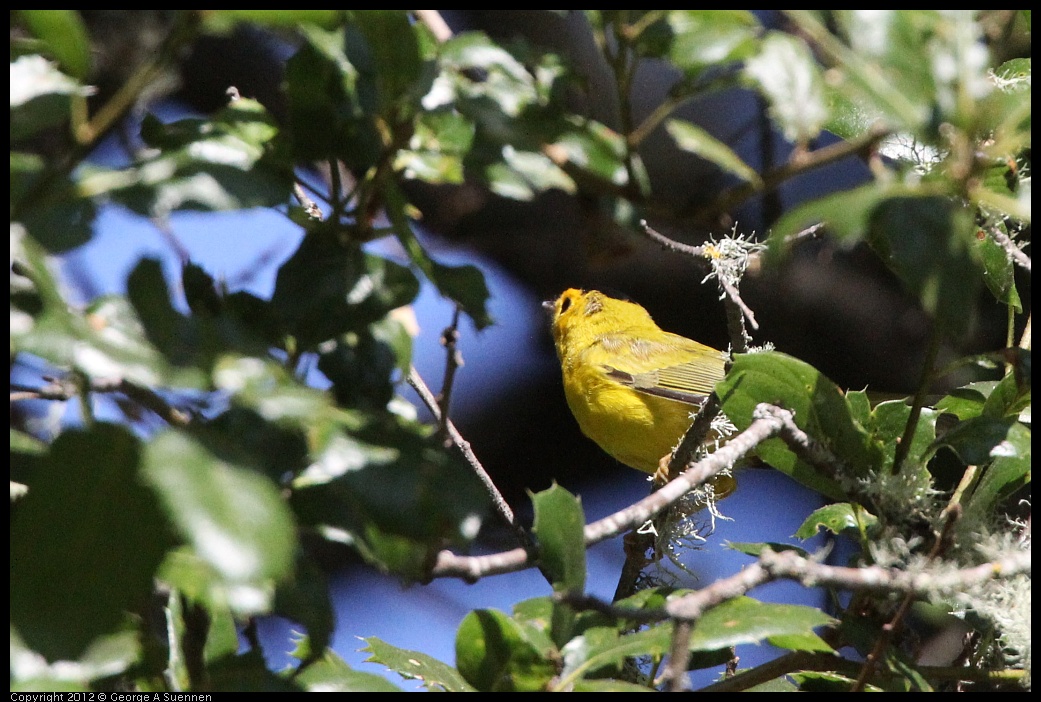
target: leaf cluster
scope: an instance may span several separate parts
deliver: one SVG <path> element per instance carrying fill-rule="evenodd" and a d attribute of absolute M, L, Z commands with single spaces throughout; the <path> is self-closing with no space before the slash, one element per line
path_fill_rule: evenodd
<path fill-rule="evenodd" d="M 616 85 L 619 123 L 607 124 L 571 109 L 570 95 L 588 88 L 562 56 L 468 31 L 444 40 L 405 11 L 178 11 L 159 47 L 103 105 L 91 105 L 91 34 L 75 11 L 23 10 L 11 15 L 11 398 L 79 405 L 76 418 L 39 433 L 11 418 L 11 690 L 397 689 L 377 675 L 351 670 L 331 649 L 333 617 L 321 551 L 344 548 L 409 582 L 427 579 L 444 548 L 466 549 L 488 513 L 488 496 L 466 461 L 397 397 L 396 384 L 409 373 L 412 339 L 401 313 L 427 281 L 481 328 L 491 323 L 486 282 L 479 268 L 439 263 L 416 236 L 406 182 L 479 185 L 498 195 L 525 201 L 551 188 L 601 198 L 624 226 L 665 206 L 653 189 L 640 147 L 656 129 L 737 182 L 712 206 L 723 208 L 827 162 L 811 145 L 827 129 L 874 169 L 873 182 L 802 204 L 777 221 L 768 243 L 771 261 L 781 264 L 804 226 L 821 221 L 842 246 L 868 244 L 930 315 L 935 340 L 965 335 L 984 288 L 1008 312 L 1008 348 L 959 362 L 1001 369 L 996 378 L 965 385 L 926 405 L 928 384 L 945 373 L 930 360 L 914 399 L 874 403 L 865 392 L 844 392 L 810 365 L 779 353 L 740 354 L 716 392 L 739 431 L 754 424 L 764 403 L 789 409 L 810 447 L 777 436 L 756 447 L 759 458 L 835 502 L 806 518 L 798 538 L 824 530 L 852 537 L 865 564 L 901 569 L 972 566 L 996 557 L 1009 502 L 1030 484 L 1030 342 L 1016 344 L 1017 316 L 1025 312 L 1014 272 L 1030 223 L 1030 61 L 1020 58 L 992 66 L 984 14 L 956 11 L 788 12 L 787 31 L 767 28 L 745 11 L 591 11 L 583 16 Z M 632 690 L 681 685 L 679 672 L 727 663 L 734 645 L 767 641 L 787 651 L 792 666 L 757 672 L 772 689 L 850 688 L 859 670 L 835 651 L 850 645 L 885 668 L 869 682 L 881 689 L 931 689 L 952 678 L 917 666 L 908 641 L 890 639 L 906 611 L 866 585 L 832 616 L 814 608 L 765 604 L 737 591 L 692 619 L 673 610 L 691 591 L 649 588 L 610 607 L 580 606 L 585 587 L 585 517 L 577 499 L 556 487 L 536 495 L 531 563 L 540 566 L 555 594 L 466 616 L 457 633 L 455 666 L 368 637 L 369 659 L 439 690 Z M 77 304 L 57 271 L 59 256 L 91 240 L 100 210 L 113 204 L 165 225 L 176 213 L 275 209 L 299 227 L 299 245 L 280 266 L 269 298 L 233 288 L 187 257 L 172 280 L 158 260 L 143 257 L 128 274 L 124 291 Z M 285 66 L 286 122 L 280 124 L 261 104 L 230 90 L 228 104 L 214 115 L 164 122 L 150 113 L 131 121 L 177 56 L 197 41 L 245 23 L 283 34 L 295 47 Z M 761 96 L 777 129 L 796 146 L 796 158 L 776 170 L 761 173 L 703 128 L 672 116 L 678 106 L 715 91 L 741 87 Z M 956 679 L 995 687 L 1028 664 L 1030 643 L 993 615 L 999 595 L 985 589 L 959 598 L 923 587 L 913 598 L 937 610 L 964 609 L 979 635 Z M 252 618 L 270 614 L 288 617 L 306 630 L 295 651 L 299 665 L 277 673 L 266 669 Z M 661 106 L 638 119 L 630 101 L 638 66 L 667 64 L 675 80 Z M 137 146 L 124 164 L 98 163 L 89 155 L 125 119 Z M 397 240 L 405 263 L 374 254 L 366 244 L 384 236 Z M 1008 16 L 1010 27 L 1031 22 L 1027 11 Z M 757 555 L 770 544 L 740 546 Z"/>

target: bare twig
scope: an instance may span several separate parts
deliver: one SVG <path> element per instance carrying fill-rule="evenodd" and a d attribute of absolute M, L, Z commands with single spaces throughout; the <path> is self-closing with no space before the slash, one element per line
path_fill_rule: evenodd
<path fill-rule="evenodd" d="M 776 580 L 793 580 L 807 587 L 832 587 L 849 591 L 902 594 L 911 598 L 927 594 L 956 594 L 991 580 L 1031 573 L 1031 553 L 1027 551 L 1011 553 L 989 562 L 956 570 L 938 564 L 935 568 L 913 571 L 878 566 L 856 567 L 829 566 L 793 551 L 775 552 L 765 549 L 757 561 L 733 575 L 716 581 L 702 589 L 671 601 L 658 609 L 638 609 L 610 604 L 589 596 L 568 594 L 558 596 L 577 610 L 594 610 L 616 618 L 644 624 L 672 620 L 679 622 L 694 622 L 710 609 L 729 600 L 745 595 L 757 587 Z M 791 654 L 717 684 L 712 689 L 742 690 L 795 670 L 834 670 L 852 676 L 862 670 L 862 664 L 842 659 L 830 654 L 821 659 L 807 660 L 802 654 Z M 958 667 L 954 672 L 943 669 L 922 669 L 921 673 L 948 679 L 976 675 L 983 672 Z"/>
<path fill-rule="evenodd" d="M 101 393 L 120 393 L 152 412 L 173 426 L 187 426 L 192 420 L 191 414 L 172 406 L 152 389 L 131 382 L 125 379 L 116 377 L 105 379 L 91 379 L 87 391 Z M 17 387 L 10 395 L 10 402 L 31 399 L 36 399 L 60 401 L 67 401 L 82 395 L 79 386 L 74 382 L 57 379 L 52 379 L 47 385 L 37 388 Z"/>
<path fill-rule="evenodd" d="M 746 183 L 724 192 L 717 200 L 703 209 L 706 214 L 727 212 L 743 201 L 756 194 L 769 192 L 791 178 L 801 174 L 830 164 L 847 157 L 872 151 L 878 143 L 891 134 L 890 130 L 877 124 L 858 137 L 849 141 L 841 141 L 813 151 L 797 151 L 794 158 L 782 165 L 763 174 L 760 183 Z"/>
<path fill-rule="evenodd" d="M 584 541 L 587 546 L 615 537 L 642 524 L 674 503 L 693 488 L 709 480 L 728 468 L 759 443 L 781 431 L 783 422 L 773 417 L 769 416 L 755 420 L 744 432 L 732 438 L 724 446 L 692 465 L 663 487 L 642 500 L 614 514 L 587 525 L 584 531 Z M 460 577 L 471 581 L 485 576 L 521 570 L 534 565 L 522 548 L 485 556 L 461 557 L 444 550 L 439 553 L 430 577 Z"/>
<path fill-rule="evenodd" d="M 506 523 L 511 526 L 522 546 L 518 551 L 524 562 L 534 554 L 534 546 L 527 532 L 517 520 L 513 511 L 473 452 L 469 443 L 465 440 L 451 421 L 446 419 L 444 423 L 448 438 L 456 445 L 485 487 L 497 511 Z M 413 388 L 438 422 L 442 421 L 442 414 L 437 400 L 414 366 L 407 375 L 407 381 Z M 437 559 L 440 565 L 443 556 L 446 562 L 458 566 L 460 562 L 453 560 L 451 552 L 443 551 Z M 465 567 L 454 574 L 467 579 L 471 578 L 468 569 Z"/>
<path fill-rule="evenodd" d="M 687 663 L 690 657 L 689 650 L 690 641 L 693 631 L 694 621 L 687 619 L 677 619 L 674 625 L 669 660 L 663 673 L 664 680 L 668 683 L 668 692 L 683 692 L 691 689 L 690 680 L 687 674 Z"/>
<path fill-rule="evenodd" d="M 437 10 L 413 10 L 417 20 L 427 27 L 432 33 L 437 41 L 442 43 L 452 38 L 453 32 Z"/>
<path fill-rule="evenodd" d="M 455 375 L 458 368 L 463 365 L 462 357 L 457 347 L 458 337 L 458 326 L 462 307 L 456 303 L 451 323 L 442 333 L 441 344 L 446 348 L 446 362 L 442 389 L 437 399 L 440 412 L 440 417 L 438 421 L 438 431 L 445 443 L 446 447 L 451 444 L 452 440 L 447 434 L 447 425 L 449 417 L 449 408 Z"/>

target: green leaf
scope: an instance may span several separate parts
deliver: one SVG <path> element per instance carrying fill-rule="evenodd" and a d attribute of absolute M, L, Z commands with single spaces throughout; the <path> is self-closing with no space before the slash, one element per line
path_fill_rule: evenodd
<path fill-rule="evenodd" d="M 460 692 L 476 691 L 456 669 L 424 653 L 395 647 L 375 637 L 363 638 L 367 645 L 360 650 L 371 654 L 365 662 L 381 664 L 401 675 L 403 678 L 420 680 L 427 689 L 433 691 Z"/>
<path fill-rule="evenodd" d="M 543 572 L 551 582 L 555 592 L 584 593 L 586 574 L 586 559 L 584 537 L 585 520 L 580 500 L 555 483 L 548 489 L 532 495 L 534 514 L 533 533 L 538 543 L 539 563 Z M 563 645 L 571 638 L 576 615 L 573 609 L 563 603 L 553 606 L 551 629 L 553 640 L 557 645 Z"/>
<path fill-rule="evenodd" d="M 775 542 L 728 542 L 725 543 L 725 547 L 751 556 L 758 557 L 764 550 L 768 549 L 776 553 L 788 551 L 793 551 L 804 557 L 810 556 L 805 549 L 794 545 Z"/>
<path fill-rule="evenodd" d="M 1031 480 L 1031 431 L 1013 418 L 997 418 L 986 416 L 979 416 L 960 423 L 953 429 L 937 439 L 933 447 L 946 446 L 955 451 L 965 464 L 979 466 L 984 473 L 966 506 L 966 516 L 976 520 L 986 520 L 998 503 Z"/>
<path fill-rule="evenodd" d="M 804 144 L 817 136 L 828 117 L 828 111 L 824 96 L 823 78 L 815 57 L 803 41 L 789 34 L 771 31 L 763 39 L 758 53 L 747 60 L 744 69 L 745 74 L 769 100 L 770 114 L 786 138 L 792 142 Z"/>
<path fill-rule="evenodd" d="M 97 637 L 114 632 L 129 611 L 149 599 L 156 570 L 171 542 L 167 522 L 155 496 L 140 482 L 141 444 L 126 428 L 98 423 L 88 430 L 66 430 L 55 440 L 42 466 L 31 482 L 28 494 L 16 505 L 11 524 L 11 624 L 29 646 L 50 660 L 79 658 Z"/>
<path fill-rule="evenodd" d="M 835 503 L 815 510 L 803 523 L 794 535 L 798 538 L 804 540 L 814 537 L 822 527 L 837 535 L 846 530 L 863 530 L 877 522 L 877 518 L 865 511 L 862 507 L 849 503 Z"/>
<path fill-rule="evenodd" d="M 74 10 L 19 10 L 18 14 L 30 31 L 47 46 L 50 55 L 57 59 L 64 72 L 80 81 L 86 80 L 91 70 L 91 51 L 89 38 L 80 15 Z"/>
<path fill-rule="evenodd" d="M 939 400 L 936 404 L 936 408 L 956 416 L 961 420 L 967 420 L 982 414 L 984 405 L 987 399 L 993 392 L 998 381 L 978 381 L 953 390 L 947 395 Z"/>
<path fill-rule="evenodd" d="M 332 650 L 319 648 L 320 655 L 300 673 L 293 675 L 293 679 L 309 692 L 402 692 L 402 690 L 379 675 L 353 669 L 339 656 Z M 310 659 L 311 642 L 305 637 L 298 646 L 298 651 L 302 648 L 309 649 L 306 655 L 293 654 L 302 660 Z M 291 673 L 292 669 L 285 672 Z"/>
<path fill-rule="evenodd" d="M 1017 416 L 1031 405 L 1030 363 L 1030 350 L 1020 350 L 1021 360 L 1017 367 L 1025 371 L 1009 373 L 1000 381 L 994 385 L 992 392 L 988 395 L 982 409 L 983 415 L 991 417 L 1001 418 L 1009 416 Z"/>
<path fill-rule="evenodd" d="M 269 670 L 261 652 L 257 650 L 251 650 L 241 655 L 228 656 L 207 666 L 206 672 L 209 689 L 219 692 L 270 692 L 291 693 L 300 692 L 301 688 L 295 681 L 284 678 Z"/>
<path fill-rule="evenodd" d="M 894 458 L 896 447 L 902 438 L 911 412 L 911 406 L 902 400 L 881 402 L 873 409 L 867 428 L 876 445 L 882 445 L 885 455 L 885 467 L 891 466 Z M 926 454 L 935 436 L 936 421 L 941 413 L 931 408 L 923 407 L 920 411 L 919 417 L 912 437 L 911 446 L 906 455 L 906 462 L 922 465 Z"/>
<path fill-rule="evenodd" d="M 311 559 L 298 557 L 292 577 L 276 589 L 274 609 L 280 615 L 301 624 L 306 628 L 308 645 L 319 657 L 318 664 L 327 663 L 330 667 L 334 667 L 333 659 L 342 663 L 331 651 L 326 650 L 331 643 L 335 624 L 335 618 L 330 597 L 328 578 L 318 565 Z"/>
<path fill-rule="evenodd" d="M 60 253 L 76 247 L 90 240 L 96 211 L 94 203 L 86 197 L 72 181 L 63 176 L 47 173 L 43 159 L 35 155 L 11 151 L 10 161 L 11 227 L 22 227 L 50 253 Z M 38 123 L 36 118 L 31 118 L 34 123 Z"/>
<path fill-rule="evenodd" d="M 816 223 L 823 222 L 843 246 L 851 247 L 860 242 L 867 234 L 871 213 L 886 196 L 886 191 L 873 184 L 822 197 L 802 204 L 788 211 L 775 224 L 770 235 L 770 254 L 776 261 L 787 249 L 787 238 Z"/>
<path fill-rule="evenodd" d="M 535 516 L 533 530 L 539 546 L 539 562 L 550 578 L 556 592 L 584 592 L 586 574 L 585 561 L 584 528 L 585 522 L 580 500 L 559 485 L 555 484 L 548 489 L 532 495 Z"/>
<path fill-rule="evenodd" d="M 408 179 L 415 179 L 437 184 L 445 183 L 460 184 L 464 182 L 463 160 L 469 152 L 474 140 L 474 128 L 472 123 L 457 112 L 446 109 L 423 110 L 417 117 L 408 148 L 399 150 L 395 157 L 394 169 Z"/>
<path fill-rule="evenodd" d="M 693 153 L 709 161 L 723 170 L 749 183 L 761 187 L 762 180 L 757 172 L 749 166 L 732 150 L 723 142 L 717 139 L 704 129 L 691 123 L 677 119 L 671 119 L 666 122 L 666 129 L 680 149 Z"/>
<path fill-rule="evenodd" d="M 649 194 L 649 181 L 641 163 L 635 155 L 630 156 L 624 136 L 602 124 L 591 120 L 586 120 L 576 124 L 559 135 L 552 147 L 553 152 L 561 155 L 572 168 L 570 172 L 571 176 L 601 182 L 618 188 L 631 187 L 644 194 Z M 630 182 L 630 173 L 626 162 L 631 159 L 636 168 L 635 173 L 638 177 L 635 182 Z"/>
<path fill-rule="evenodd" d="M 1006 442 L 1010 447 L 1001 447 L 1012 455 L 1000 455 L 995 457 L 985 469 L 982 477 L 967 502 L 965 516 L 971 525 L 993 518 L 995 508 L 999 507 L 1004 500 L 1031 482 L 1031 456 L 1030 431 L 1021 425 L 1016 424 L 1010 432 L 1010 439 Z"/>
<path fill-rule="evenodd" d="M 972 219 L 969 212 L 956 206 L 949 198 L 938 196 L 898 196 L 883 200 L 873 211 L 870 218 L 870 242 L 883 261 L 891 268 L 931 315 L 944 333 L 958 338 L 965 333 L 975 316 L 976 296 L 981 277 Z"/>
<path fill-rule="evenodd" d="M 938 437 L 929 449 L 934 450 L 942 446 L 950 447 L 966 465 L 983 465 L 998 457 L 1014 458 L 1029 454 L 1029 431 L 1014 418 L 998 418 L 987 416 L 979 416 L 961 422 L 949 431 Z"/>
<path fill-rule="evenodd" d="M 883 462 L 883 447 L 877 444 L 863 427 L 855 421 L 841 390 L 810 365 L 783 354 L 771 352 L 737 356 L 732 369 L 718 389 L 726 415 L 742 430 L 750 425 L 755 407 L 761 403 L 775 404 L 793 411 L 796 424 L 833 453 L 856 475 L 867 475 L 869 470 L 879 468 Z M 779 438 L 763 442 L 756 450 L 764 461 L 812 489 L 837 500 L 845 500 L 844 492 L 835 480 L 796 458 Z"/>
<path fill-rule="evenodd" d="M 222 579 L 231 607 L 239 614 L 248 615 L 270 611 L 270 599 L 275 585 L 291 572 L 296 539 L 294 520 L 273 482 L 249 469 L 225 462 L 187 435 L 176 431 L 167 431 L 154 438 L 147 447 L 144 459 L 144 475 L 161 499 L 171 520 L 194 550 Z"/>
<path fill-rule="evenodd" d="M 478 691 L 542 691 L 558 671 L 550 656 L 551 651 L 543 648 L 544 636 L 526 624 L 521 623 L 496 610 L 483 609 L 470 612 L 461 623 L 456 636 L 456 660 L 459 671 Z"/>
<path fill-rule="evenodd" d="M 656 692 L 653 688 L 621 680 L 590 680 L 584 679 L 575 683 L 572 689 L 575 692 L 592 692 L 597 693 L 618 692 L 622 693 L 635 692 Z"/>
<path fill-rule="evenodd" d="M 400 322 L 389 317 L 371 325 L 367 330 L 342 335 L 330 349 L 328 344 L 324 344 L 318 356 L 318 368 L 333 384 L 332 391 L 338 405 L 342 407 L 376 410 L 385 409 L 395 393 L 395 369 L 400 377 L 406 375 L 411 353 L 411 336 Z"/>
<path fill-rule="evenodd" d="M 292 171 L 278 139 L 279 131 L 275 121 L 257 101 L 239 97 L 210 119 L 191 118 L 163 125 L 156 117 L 147 116 L 142 125 L 142 138 L 160 151 L 127 169 L 116 171 L 95 170 L 85 175 L 81 182 L 81 189 L 95 195 L 107 193 L 115 200 L 143 216 L 164 217 L 177 210 L 219 211 L 283 205 L 288 199 L 292 184 Z"/>
<path fill-rule="evenodd" d="M 711 609 L 697 620 L 691 637 L 690 650 L 712 650 L 749 643 L 758 643 L 764 640 L 777 641 L 786 646 L 805 646 L 812 641 L 816 645 L 823 644 L 812 631 L 816 627 L 834 625 L 836 620 L 815 608 L 796 605 L 784 605 L 763 603 L 747 597 L 738 597 Z M 830 648 L 797 648 L 794 650 L 830 650 Z"/>
<path fill-rule="evenodd" d="M 573 683 L 588 677 L 602 677 L 619 675 L 628 658 L 646 656 L 660 660 L 670 649 L 673 628 L 671 623 L 667 623 L 621 635 L 616 627 L 592 627 L 570 641 L 562 650 L 564 667 L 560 674 L 559 687 L 566 683 Z"/>

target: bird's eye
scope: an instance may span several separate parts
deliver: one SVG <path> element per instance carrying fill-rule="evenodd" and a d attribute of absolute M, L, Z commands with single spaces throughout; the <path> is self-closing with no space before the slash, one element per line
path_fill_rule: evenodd
<path fill-rule="evenodd" d="M 561 314 L 565 313 L 569 308 L 571 306 L 572 298 L 567 297 L 562 300 L 561 304 L 560 313 Z"/>

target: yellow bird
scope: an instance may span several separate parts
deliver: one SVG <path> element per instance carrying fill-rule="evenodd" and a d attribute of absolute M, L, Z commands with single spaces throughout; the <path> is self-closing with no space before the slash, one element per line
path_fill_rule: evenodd
<path fill-rule="evenodd" d="M 621 463 L 653 475 L 659 471 L 688 428 L 703 401 L 724 376 L 725 357 L 721 351 L 661 329 L 642 306 L 597 292 L 568 289 L 556 299 L 542 303 L 552 316 L 552 332 L 561 366 L 566 400 L 583 433 Z"/>

